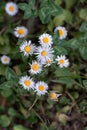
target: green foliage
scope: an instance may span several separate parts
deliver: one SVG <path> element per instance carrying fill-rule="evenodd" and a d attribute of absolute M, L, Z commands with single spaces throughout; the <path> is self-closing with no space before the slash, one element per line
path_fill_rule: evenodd
<path fill-rule="evenodd" d="M 62 125 L 66 125 L 68 120 L 73 125 L 71 117 L 68 117 L 68 113 L 73 116 L 73 111 L 81 113 L 85 116 L 87 113 L 87 67 L 86 63 L 87 57 L 87 11 L 86 7 L 87 3 L 87 0 L 28 0 L 18 1 L 20 0 L 15 0 L 19 9 L 18 8 L 18 13 L 14 16 L 10 16 L 6 14 L 5 7 L 6 1 L 0 2 L 0 128 L 3 130 L 3 126 L 7 130 L 13 129 L 14 130 L 31 130 L 35 129 L 46 130 L 51 130 L 62 129 Z M 36 60 L 36 53 L 32 56 L 29 55 L 28 57 L 24 56 L 22 52 L 21 53 L 19 47 L 24 40 L 32 40 L 36 47 L 37 48 L 39 46 L 38 37 L 44 33 L 47 33 L 51 35 L 53 39 L 53 45 L 52 45 L 54 52 L 54 60 L 51 66 L 47 67 L 43 67 L 42 73 L 35 75 L 31 75 L 29 71 L 30 67 L 29 65 L 32 61 Z M 25 90 L 20 84 L 19 86 L 19 81 L 20 77 L 25 75 L 29 75 L 34 79 L 35 83 L 39 81 L 45 81 L 49 86 L 48 93 L 44 96 L 38 96 L 32 90 L 30 91 Z M 27 36 L 19 39 L 14 36 L 14 29 L 18 26 L 24 26 L 28 28 L 29 32 Z M 61 55 L 65 55 L 69 60 L 70 64 L 68 68 L 64 67 L 65 68 L 60 68 L 55 60 L 57 56 Z M 66 39 L 61 40 L 59 31 L 55 32 L 54 31 L 57 26 L 64 26 L 67 31 L 67 35 Z M 10 64 L 3 64 L 1 60 L 1 56 L 8 55 L 11 60 Z M 60 95 L 57 100 L 53 100 L 49 97 L 51 92 L 55 92 Z M 87 128 L 84 124 L 84 130 L 87 130 Z"/>
<path fill-rule="evenodd" d="M 0 125 L 3 127 L 8 127 L 10 124 L 11 123 L 10 118 L 5 115 L 1 115 L 3 116 L 0 116 Z"/>
<path fill-rule="evenodd" d="M 13 130 L 30 130 L 21 125 L 17 125 L 13 127 Z"/>

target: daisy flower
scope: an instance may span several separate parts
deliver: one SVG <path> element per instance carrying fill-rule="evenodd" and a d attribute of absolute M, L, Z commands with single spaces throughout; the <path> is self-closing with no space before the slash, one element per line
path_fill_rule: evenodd
<path fill-rule="evenodd" d="M 31 68 L 29 72 L 32 74 L 36 74 L 41 72 L 42 70 L 42 66 L 39 62 L 35 61 L 33 61 L 31 65 L 30 63 L 30 66 Z"/>
<path fill-rule="evenodd" d="M 65 39 L 67 36 L 67 31 L 65 27 L 59 26 L 55 28 L 54 32 L 58 31 L 60 40 Z"/>
<path fill-rule="evenodd" d="M 18 8 L 16 4 L 13 2 L 8 2 L 5 7 L 5 11 L 6 11 L 8 15 L 12 16 L 16 15 L 17 11 L 18 13 Z"/>
<path fill-rule="evenodd" d="M 41 81 L 40 81 L 36 83 L 35 88 L 35 93 L 36 91 L 37 95 L 41 96 L 39 95 L 45 95 L 45 93 L 47 93 L 48 86 L 45 82 Z"/>
<path fill-rule="evenodd" d="M 23 86 L 23 88 L 27 90 L 34 89 L 34 83 L 33 79 L 28 76 L 22 76 L 19 81 L 19 84 Z"/>
<path fill-rule="evenodd" d="M 53 58 L 50 58 L 46 61 L 45 66 L 46 67 L 50 66 L 53 62 Z"/>
<path fill-rule="evenodd" d="M 52 36 L 46 33 L 45 33 L 43 34 L 39 37 L 39 43 L 43 46 L 51 46 L 52 43 L 53 45 Z"/>
<path fill-rule="evenodd" d="M 20 52 L 23 52 L 25 57 L 26 56 L 32 55 L 35 50 L 35 46 L 31 43 L 31 41 L 30 39 L 27 43 L 26 39 L 20 46 Z"/>
<path fill-rule="evenodd" d="M 59 97 L 63 94 L 58 94 L 55 92 L 51 92 L 49 95 L 50 99 L 56 101 L 58 101 L 58 97 Z"/>
<path fill-rule="evenodd" d="M 5 55 L 3 55 L 2 57 L 1 55 L 1 60 L 2 64 L 10 64 L 10 57 L 9 57 Z"/>
<path fill-rule="evenodd" d="M 62 56 L 57 56 L 56 60 L 58 65 L 59 65 L 60 68 L 67 67 L 69 66 L 69 60 L 65 58 L 67 57 L 64 55 L 60 55 Z"/>
<path fill-rule="evenodd" d="M 18 27 L 17 26 L 14 30 L 14 35 L 17 37 L 21 38 L 26 37 L 28 33 L 28 29 L 26 27 L 22 26 Z"/>
<path fill-rule="evenodd" d="M 53 52 L 54 52 L 52 48 L 49 46 L 43 46 L 45 47 L 39 46 L 36 51 L 38 61 L 42 64 L 46 63 L 47 60 L 53 58 Z"/>

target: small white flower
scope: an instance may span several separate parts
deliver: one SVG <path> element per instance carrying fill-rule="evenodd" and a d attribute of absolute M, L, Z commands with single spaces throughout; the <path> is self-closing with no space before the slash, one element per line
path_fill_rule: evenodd
<path fill-rule="evenodd" d="M 45 82 L 41 81 L 40 81 L 36 83 L 35 88 L 35 93 L 36 91 L 37 95 L 41 96 L 39 95 L 45 95 L 45 93 L 47 93 L 48 86 Z"/>
<path fill-rule="evenodd" d="M 61 40 L 66 38 L 67 36 L 67 31 L 65 27 L 59 26 L 55 28 L 54 32 L 58 31 L 60 39 Z"/>
<path fill-rule="evenodd" d="M 42 70 L 42 66 L 39 62 L 35 61 L 33 61 L 31 65 L 30 63 L 30 71 L 28 71 L 32 74 L 37 74 L 41 72 Z"/>
<path fill-rule="evenodd" d="M 46 33 L 42 34 L 39 38 L 39 43 L 43 46 L 51 46 L 53 44 L 52 37 L 52 36 Z"/>
<path fill-rule="evenodd" d="M 34 84 L 35 84 L 33 80 L 33 79 L 28 76 L 22 76 L 19 81 L 19 84 L 23 86 L 23 88 L 27 90 L 34 89 Z"/>
<path fill-rule="evenodd" d="M 69 60 L 65 58 L 67 57 L 64 55 L 60 55 L 62 56 L 57 56 L 56 60 L 58 65 L 59 65 L 60 68 L 67 67 L 69 66 Z"/>
<path fill-rule="evenodd" d="M 53 62 L 53 58 L 49 58 L 44 64 L 46 68 L 47 67 L 50 66 Z"/>
<path fill-rule="evenodd" d="M 17 26 L 14 30 L 14 35 L 17 37 L 21 38 L 26 37 L 28 33 L 28 29 L 26 27 L 22 26 L 18 27 Z"/>
<path fill-rule="evenodd" d="M 12 2 L 8 2 L 5 7 L 5 11 L 6 11 L 8 15 L 12 16 L 16 15 L 17 11 L 18 13 L 18 8 L 16 4 L 17 3 Z"/>
<path fill-rule="evenodd" d="M 3 55 L 2 57 L 1 55 L 1 60 L 2 64 L 9 64 L 10 62 L 10 57 L 9 57 L 5 55 Z"/>
<path fill-rule="evenodd" d="M 26 39 L 20 46 L 20 52 L 23 52 L 25 57 L 26 56 L 32 55 L 35 50 L 35 46 L 31 43 L 31 41 L 30 39 L 27 43 Z"/>
<path fill-rule="evenodd" d="M 58 98 L 63 94 L 58 94 L 55 92 L 51 92 L 49 95 L 50 99 L 54 101 L 58 101 Z"/>
<path fill-rule="evenodd" d="M 42 64 L 46 63 L 47 60 L 53 58 L 53 52 L 54 52 L 52 48 L 49 46 L 43 46 L 45 47 L 39 46 L 36 51 L 38 61 Z"/>

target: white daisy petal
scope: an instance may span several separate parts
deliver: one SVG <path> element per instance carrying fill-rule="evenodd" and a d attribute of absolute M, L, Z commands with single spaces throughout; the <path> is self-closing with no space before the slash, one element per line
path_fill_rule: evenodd
<path fill-rule="evenodd" d="M 36 83 L 35 88 L 35 93 L 36 91 L 37 95 L 41 96 L 39 95 L 45 95 L 46 92 L 47 94 L 48 86 L 45 82 L 41 81 L 40 81 Z"/>
<path fill-rule="evenodd" d="M 16 4 L 17 3 L 12 2 L 8 2 L 5 7 L 5 11 L 6 11 L 8 15 L 12 16 L 16 15 L 17 11 L 18 13 L 18 8 Z"/>
<path fill-rule="evenodd" d="M 60 68 L 67 67 L 69 66 L 69 61 L 70 60 L 66 59 L 65 55 L 60 55 L 62 56 L 57 56 L 56 60 L 58 65 L 59 65 Z"/>
<path fill-rule="evenodd" d="M 42 34 L 39 38 L 39 43 L 43 46 L 51 46 L 53 44 L 52 37 L 52 36 L 46 33 Z"/>
<path fill-rule="evenodd" d="M 3 55 L 2 57 L 1 55 L 1 60 L 2 64 L 10 64 L 10 57 L 9 57 L 5 55 Z"/>
<path fill-rule="evenodd" d="M 32 74 L 37 74 L 41 72 L 42 70 L 42 66 L 39 62 L 35 61 L 33 61 L 31 65 L 30 63 L 30 68 L 29 72 Z"/>
<path fill-rule="evenodd" d="M 35 45 L 32 44 L 30 39 L 28 42 L 26 40 L 24 41 L 23 42 L 20 46 L 20 52 L 23 52 L 24 54 L 24 56 L 28 56 L 33 54 L 35 50 L 36 46 L 35 48 Z"/>
<path fill-rule="evenodd" d="M 67 31 L 65 27 L 59 26 L 55 28 L 54 32 L 58 31 L 60 39 L 61 40 L 66 38 L 67 36 Z"/>
<path fill-rule="evenodd" d="M 29 77 L 31 76 L 22 76 L 19 81 L 19 84 L 23 86 L 23 88 L 27 90 L 34 89 L 34 86 L 35 84 L 32 78 Z"/>
<path fill-rule="evenodd" d="M 26 37 L 28 33 L 28 29 L 26 27 L 22 26 L 18 27 L 17 26 L 14 30 L 14 35 L 17 37 L 21 38 Z"/>
<path fill-rule="evenodd" d="M 42 64 L 46 63 L 47 60 L 53 58 L 53 52 L 54 52 L 52 48 L 49 46 L 43 46 L 45 47 L 40 46 L 36 49 L 36 53 L 34 54 L 37 54 L 37 58 L 40 63 Z"/>

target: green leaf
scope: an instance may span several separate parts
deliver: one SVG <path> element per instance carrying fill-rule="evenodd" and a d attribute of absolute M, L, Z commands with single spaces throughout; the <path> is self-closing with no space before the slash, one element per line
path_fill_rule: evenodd
<path fill-rule="evenodd" d="M 7 87 L 8 89 L 12 87 L 14 83 L 13 81 L 7 81 L 1 84 L 0 85 L 0 89 L 2 90 L 6 90 Z"/>
<path fill-rule="evenodd" d="M 19 9 L 24 10 L 22 11 L 26 10 L 26 9 L 28 5 L 29 4 L 23 3 L 19 3 L 18 5 Z"/>
<path fill-rule="evenodd" d="M 64 105 L 66 105 L 70 103 L 70 99 L 64 96 L 60 98 L 60 103 Z"/>
<path fill-rule="evenodd" d="M 73 99 L 77 99 L 79 97 L 79 93 L 74 91 L 75 92 L 71 92 L 71 95 L 75 98 Z"/>
<path fill-rule="evenodd" d="M 66 4 L 66 8 L 69 9 L 75 4 L 77 0 L 71 0 L 73 1 L 68 0 L 64 0 Z"/>
<path fill-rule="evenodd" d="M 69 86 L 71 86 L 75 84 L 75 81 L 69 77 L 65 77 L 67 78 L 60 78 L 57 80 L 55 80 L 55 82 L 65 84 Z"/>
<path fill-rule="evenodd" d="M 80 17 L 81 18 L 87 21 L 87 9 L 81 9 L 79 13 Z"/>
<path fill-rule="evenodd" d="M 29 4 L 28 2 L 29 7 L 31 7 L 32 8 L 35 4 L 35 0 L 29 0 Z"/>
<path fill-rule="evenodd" d="M 43 1 L 40 8 L 39 13 L 40 20 L 41 20 L 43 24 L 47 24 L 46 23 L 50 22 L 52 16 L 54 16 L 58 15 L 62 13 L 62 9 L 59 5 L 58 7 L 53 0 L 47 0 L 49 1 L 46 0 L 44 1 Z"/>
<path fill-rule="evenodd" d="M 83 84 L 87 90 L 87 80 L 83 80 Z"/>
<path fill-rule="evenodd" d="M 30 8 L 29 8 L 25 11 L 24 15 L 24 19 L 26 19 L 30 17 L 31 17 L 32 13 Z"/>
<path fill-rule="evenodd" d="M 11 122 L 9 118 L 10 117 L 5 116 L 7 115 L 3 115 L 1 116 L 0 117 L 0 125 L 3 127 L 8 127 L 9 126 Z"/>
<path fill-rule="evenodd" d="M 79 29 L 81 32 L 87 32 L 87 22 L 83 22 Z"/>
<path fill-rule="evenodd" d="M 87 60 L 87 47 L 85 46 L 81 46 L 79 49 L 81 55 L 84 60 Z"/>
<path fill-rule="evenodd" d="M 85 127 L 84 130 L 87 130 L 87 127 Z"/>
<path fill-rule="evenodd" d="M 3 89 L 1 92 L 1 95 L 5 97 L 6 98 L 12 95 L 13 93 L 12 89 L 6 88 L 7 89 Z"/>
<path fill-rule="evenodd" d="M 67 50 L 63 47 L 59 46 L 55 46 L 54 49 L 56 55 L 61 55 L 62 54 L 67 55 L 68 54 Z"/>
<path fill-rule="evenodd" d="M 11 49 L 11 47 L 7 45 L 3 45 L 1 46 L 0 47 L 0 54 L 9 54 Z"/>
<path fill-rule="evenodd" d="M 6 68 L 7 67 L 1 64 L 0 65 L 0 75 L 5 75 Z"/>
<path fill-rule="evenodd" d="M 79 47 L 79 43 L 77 39 L 73 38 L 74 39 L 71 39 L 68 41 L 67 42 L 64 46 L 74 49 L 74 50 L 78 48 Z"/>
<path fill-rule="evenodd" d="M 86 44 L 87 46 L 87 33 L 82 33 L 80 37 L 78 38 L 78 42 L 83 45 Z"/>
<path fill-rule="evenodd" d="M 7 67 L 5 74 L 7 80 L 11 80 L 16 78 L 16 74 L 15 73 L 11 68 Z"/>
<path fill-rule="evenodd" d="M 44 7 L 39 10 L 39 15 L 40 19 L 44 25 L 45 24 L 47 23 L 51 20 L 51 16 L 47 13 L 49 12 L 49 7 Z"/>
<path fill-rule="evenodd" d="M 55 4 L 53 0 L 48 0 L 48 2 L 50 9 L 49 14 L 53 15 L 51 16 L 56 16 L 61 14 L 62 12 L 62 8 L 59 6 Z"/>
<path fill-rule="evenodd" d="M 17 114 L 15 110 L 16 109 L 10 108 L 9 108 L 8 112 L 9 116 L 12 116 L 13 117 L 17 115 Z"/>
<path fill-rule="evenodd" d="M 72 76 L 72 74 L 69 69 L 65 68 L 59 68 L 55 71 L 55 75 L 58 77 L 67 77 Z"/>
<path fill-rule="evenodd" d="M 28 129 L 23 126 L 19 124 L 20 125 L 15 125 L 13 128 L 13 130 L 30 130 L 28 127 Z"/>

